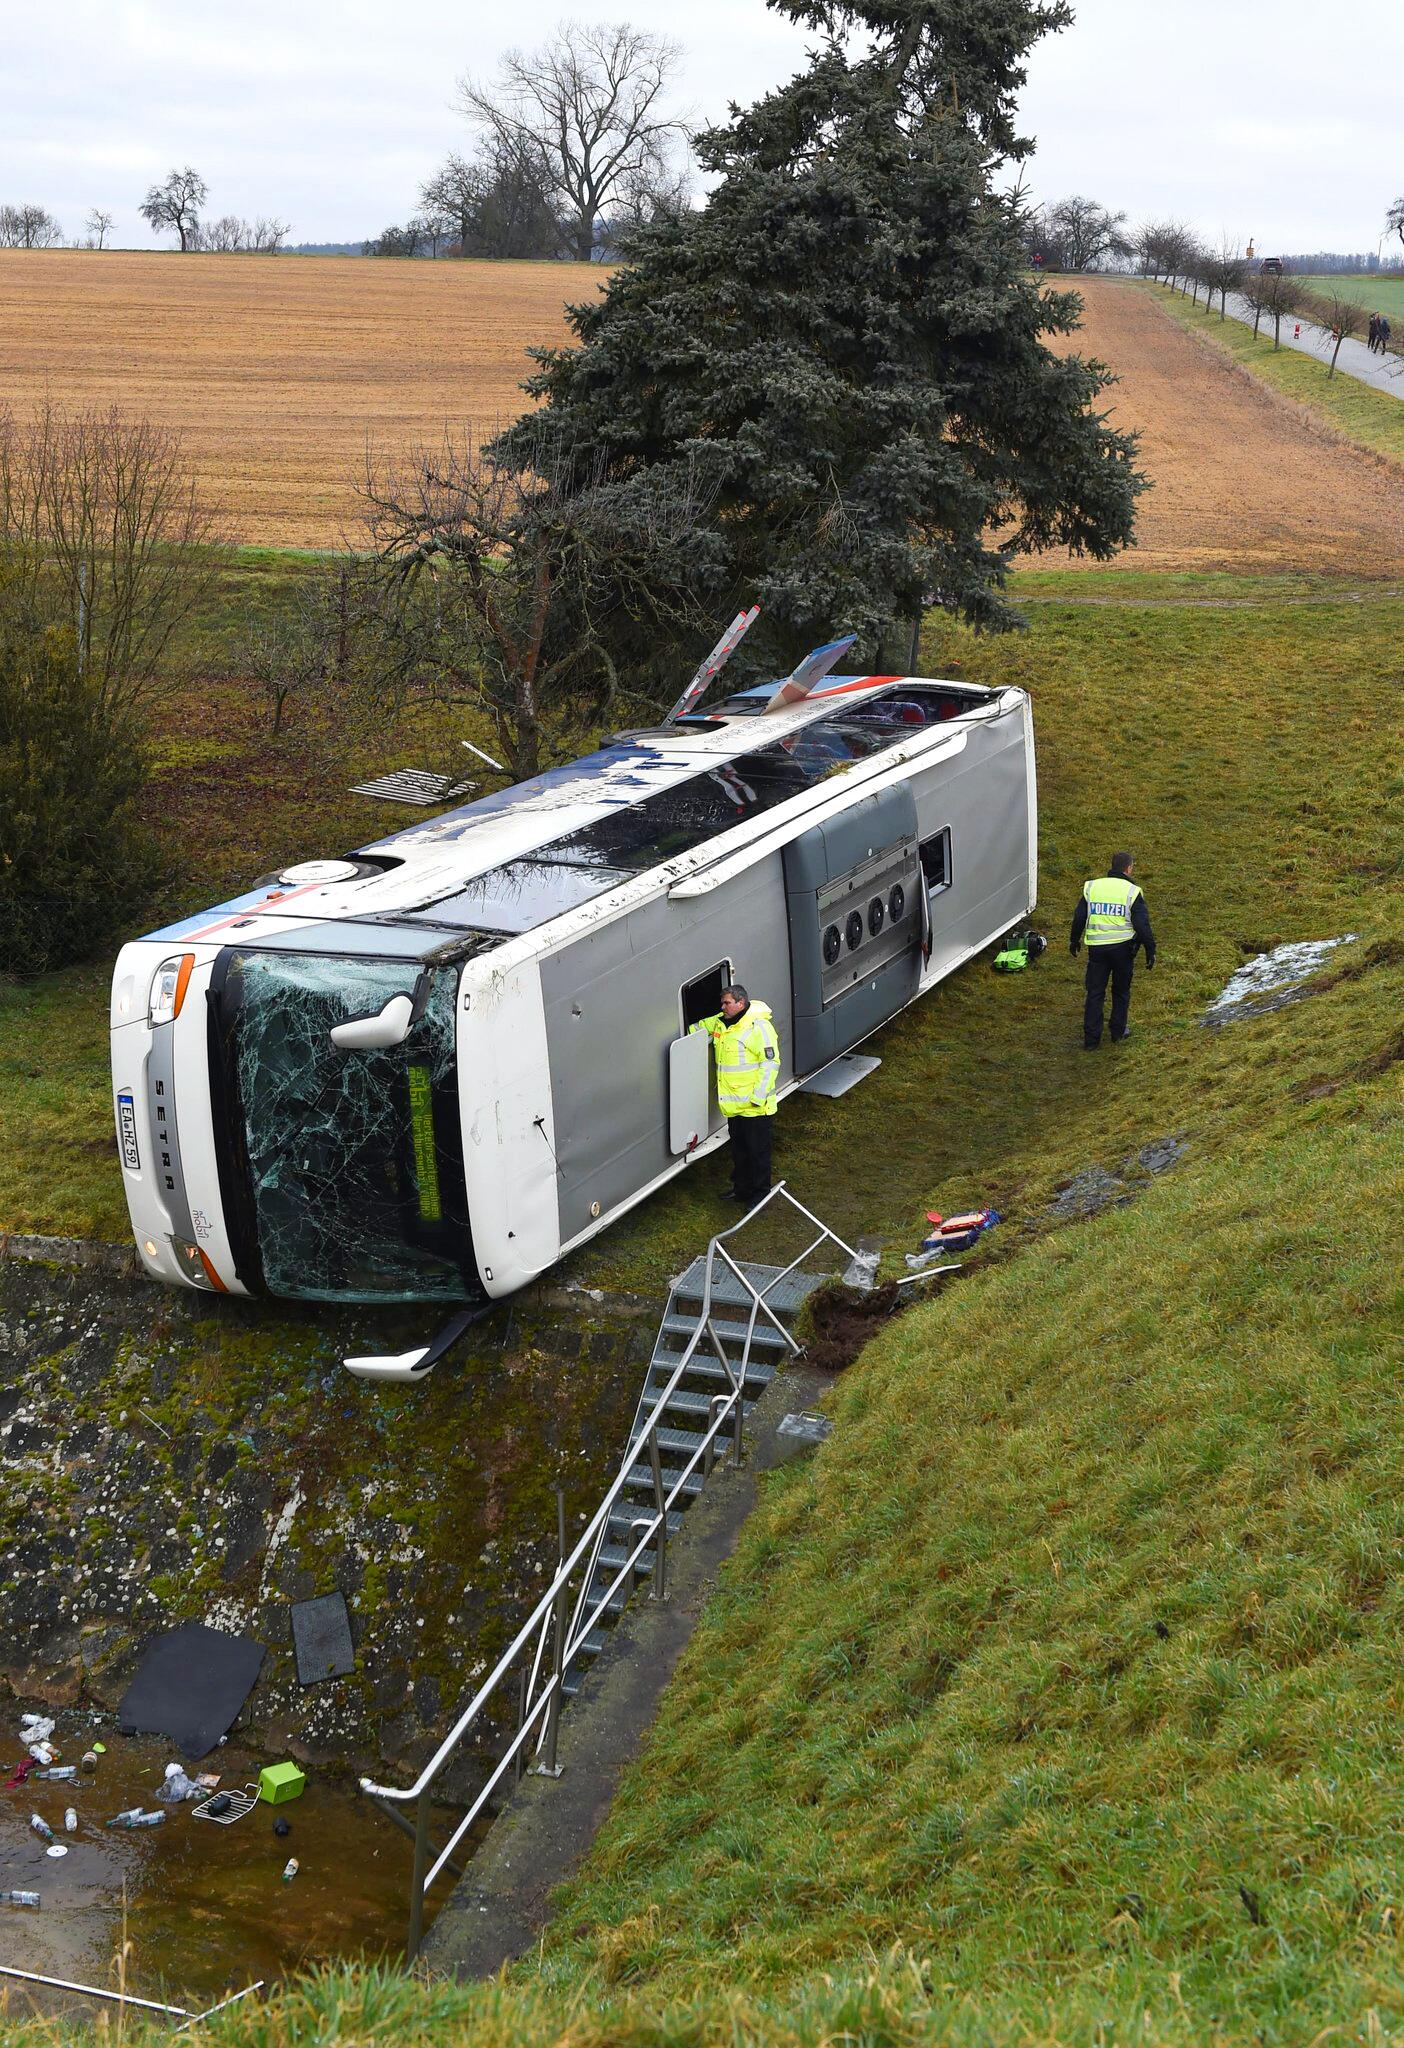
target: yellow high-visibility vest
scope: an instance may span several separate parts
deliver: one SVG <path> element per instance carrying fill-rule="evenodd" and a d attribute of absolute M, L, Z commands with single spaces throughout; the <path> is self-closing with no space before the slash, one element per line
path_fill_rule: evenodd
<path fill-rule="evenodd" d="M 779 1047 L 768 1004 L 752 1000 L 743 1015 L 732 1024 L 719 1014 L 703 1019 L 691 1027 L 692 1032 L 706 1032 L 712 1041 L 715 1056 L 719 1105 L 725 1117 L 774 1115 L 779 1067 Z"/>
<path fill-rule="evenodd" d="M 1121 943 L 1136 937 L 1130 910 L 1141 893 L 1139 887 L 1125 877 L 1104 877 L 1086 882 L 1082 893 L 1089 909 L 1083 938 L 1088 946 Z"/>

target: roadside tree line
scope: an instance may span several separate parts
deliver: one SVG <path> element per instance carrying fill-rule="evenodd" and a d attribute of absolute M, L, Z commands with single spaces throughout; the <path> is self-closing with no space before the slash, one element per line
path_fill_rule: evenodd
<path fill-rule="evenodd" d="M 176 234 L 181 251 L 275 253 L 283 247 L 290 230 L 289 222 L 270 216 L 248 220 L 230 213 L 208 221 L 200 216 L 209 192 L 205 181 L 193 167 L 173 168 L 162 183 L 151 185 L 137 210 L 155 232 Z M 65 246 L 62 224 L 47 208 L 31 202 L 17 205 L 0 204 L 0 248 L 48 249 Z M 83 240 L 74 246 L 103 251 L 115 225 L 114 214 L 107 208 L 93 207 L 85 217 Z"/>
<path fill-rule="evenodd" d="M 1370 309 L 1342 287 L 1302 278 L 1282 259 L 1257 260 L 1226 239 L 1215 248 L 1205 246 L 1180 222 L 1149 223 L 1137 236 L 1136 251 L 1142 272 L 1197 302 L 1202 291 L 1208 309 L 1217 301 L 1220 321 L 1226 317 L 1228 295 L 1235 295 L 1246 303 L 1256 338 L 1266 322 L 1271 328 L 1274 350 L 1280 348 L 1283 321 L 1303 321 L 1326 332 L 1332 341 L 1328 373 L 1333 376 L 1343 341 L 1366 334 L 1370 320 Z M 1404 336 L 1390 336 L 1390 354 L 1404 355 Z"/>

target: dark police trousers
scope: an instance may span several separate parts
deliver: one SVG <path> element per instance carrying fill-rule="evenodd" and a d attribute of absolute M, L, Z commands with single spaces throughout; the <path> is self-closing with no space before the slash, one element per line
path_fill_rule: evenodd
<path fill-rule="evenodd" d="M 732 1186 L 739 1200 L 748 1206 L 753 1206 L 770 1190 L 771 1180 L 773 1115 L 750 1116 L 734 1115 L 728 1121 L 732 1170 Z"/>
<path fill-rule="evenodd" d="M 1134 959 L 1138 941 L 1133 938 L 1122 942 L 1089 946 L 1087 950 L 1086 997 L 1084 1016 L 1084 1044 L 1089 1047 L 1096 1047 L 1101 1041 L 1106 990 L 1109 979 L 1112 987 L 1110 1035 L 1115 1042 L 1127 1034 Z"/>

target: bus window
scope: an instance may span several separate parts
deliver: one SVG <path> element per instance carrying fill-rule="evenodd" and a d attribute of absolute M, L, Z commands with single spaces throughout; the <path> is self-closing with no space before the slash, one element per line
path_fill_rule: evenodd
<path fill-rule="evenodd" d="M 952 878 L 951 832 L 949 827 L 920 842 L 919 853 L 921 865 L 929 894 L 934 895 L 950 887 Z"/>
<path fill-rule="evenodd" d="M 719 1013 L 722 990 L 732 982 L 732 969 L 730 961 L 723 961 L 703 975 L 684 986 L 681 993 L 683 1029 L 685 1033 L 694 1024 Z"/>

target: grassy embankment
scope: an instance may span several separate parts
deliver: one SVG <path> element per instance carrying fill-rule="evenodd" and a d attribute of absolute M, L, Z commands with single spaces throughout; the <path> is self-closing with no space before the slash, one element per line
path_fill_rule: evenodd
<path fill-rule="evenodd" d="M 1404 371 L 1401 367 L 1400 396 L 1378 390 L 1341 371 L 1331 377 L 1326 364 L 1286 345 L 1274 351 L 1271 322 L 1266 317 L 1258 337 L 1242 322 L 1211 313 L 1166 286 L 1149 285 L 1161 305 L 1172 316 L 1278 392 L 1298 403 L 1338 435 L 1404 466 Z M 1290 334 L 1290 323 L 1284 318 L 1284 330 Z"/>
<path fill-rule="evenodd" d="M 1404 1199 L 1398 600 L 1304 607 L 1110 609 L 1040 606 L 1027 640 L 984 647 L 945 633 L 931 665 L 1030 681 L 1040 714 L 1045 894 L 1055 945 L 1040 970 L 1008 983 L 975 968 L 883 1037 L 884 1070 L 843 1104 L 795 1106 L 784 1139 L 800 1183 L 837 1210 L 905 1216 L 920 1194 L 993 1195 L 1014 1212 L 988 1267 L 891 1325 L 829 1396 L 835 1434 L 813 1462 L 774 1475 L 586 1868 L 561 1898 L 544 1947 L 502 1985 L 456 1989 L 345 1971 L 295 1987 L 268 2012 L 235 2010 L 208 2030 L 213 2042 L 606 2043 L 1385 2041 L 1404 2025 L 1404 1780 L 1399 1776 L 1404 1468 L 1397 1219 Z M 1059 931 L 1076 879 L 1118 839 L 1136 845 L 1161 933 L 1162 965 L 1136 988 L 1136 1039 L 1118 1054 L 1076 1052 L 1076 984 Z M 1361 933 L 1309 1000 L 1212 1033 L 1197 1014 L 1246 949 L 1350 929 Z M 1024 1240 L 1019 1227 L 1059 1177 L 1171 1129 L 1188 1136 L 1186 1163 L 1098 1220 Z M 598 1257 L 643 1277 L 697 1237 L 698 1190 L 663 1199 Z M 1134 575 L 1076 579 L 1077 594 L 1135 594 Z"/>

